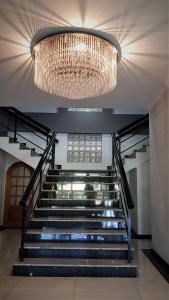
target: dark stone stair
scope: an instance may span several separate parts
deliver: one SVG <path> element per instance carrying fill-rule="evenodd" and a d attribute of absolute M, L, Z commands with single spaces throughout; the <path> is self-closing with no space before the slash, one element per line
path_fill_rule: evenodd
<path fill-rule="evenodd" d="M 133 277 L 137 276 L 137 266 L 128 262 L 128 240 L 127 229 L 120 194 L 115 185 L 120 181 L 113 170 L 86 170 L 88 171 L 53 169 L 49 169 L 44 179 L 37 206 L 34 209 L 27 229 L 24 235 L 25 246 L 22 252 L 24 261 L 17 263 L 13 265 L 13 275 L 20 276 L 47 276 L 106 277 Z M 93 190 L 87 193 L 82 189 L 87 183 L 93 186 Z M 79 183 L 82 190 L 74 190 Z M 71 191 L 64 187 L 71 185 Z"/>

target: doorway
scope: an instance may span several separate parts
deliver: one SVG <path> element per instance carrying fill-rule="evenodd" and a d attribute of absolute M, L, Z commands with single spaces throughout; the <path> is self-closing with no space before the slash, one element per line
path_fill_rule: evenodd
<path fill-rule="evenodd" d="M 17 228 L 21 227 L 22 215 L 22 209 L 19 203 L 24 192 L 29 182 L 33 172 L 33 169 L 29 166 L 22 162 L 18 162 L 9 167 L 6 173 L 5 193 L 4 214 L 4 227 Z"/>

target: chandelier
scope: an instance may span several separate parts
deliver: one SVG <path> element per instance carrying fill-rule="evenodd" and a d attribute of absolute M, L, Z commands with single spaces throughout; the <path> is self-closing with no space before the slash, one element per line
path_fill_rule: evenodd
<path fill-rule="evenodd" d="M 90 98 L 103 95 L 113 90 L 117 83 L 117 64 L 119 57 L 119 52 L 116 46 L 109 40 L 99 35 L 97 31 L 92 32 L 72 29 L 68 31 L 62 30 L 43 35 L 42 38 L 38 38 L 38 41 L 33 41 L 31 47 L 32 55 L 34 59 L 34 82 L 37 87 L 51 94 L 64 97 L 70 99 L 81 99 Z"/>

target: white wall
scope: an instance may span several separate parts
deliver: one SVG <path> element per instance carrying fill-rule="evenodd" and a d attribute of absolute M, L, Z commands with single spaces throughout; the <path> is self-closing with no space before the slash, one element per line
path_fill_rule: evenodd
<path fill-rule="evenodd" d="M 150 113 L 150 158 L 151 163 L 150 167 L 151 171 L 151 195 L 152 217 L 152 246 L 155 251 L 169 264 L 169 93 L 167 92 L 151 110 Z"/>
<path fill-rule="evenodd" d="M 149 161 L 146 161 L 137 168 L 137 205 L 138 225 L 138 234 L 143 235 L 149 235 L 152 233 L 151 218 L 151 208 L 150 189 L 150 165 Z"/>
<path fill-rule="evenodd" d="M 141 163 L 136 163 L 134 164 L 132 161 L 132 165 L 137 165 L 136 166 L 136 167 L 131 169 L 129 168 L 128 174 L 128 178 L 132 196 L 135 206 L 133 210 L 132 211 L 132 227 L 137 234 L 142 235 L 151 235 L 152 231 L 151 218 L 151 210 L 150 189 L 150 164 L 149 160 L 148 160 Z M 138 160 L 136 159 L 130 159 L 133 160 Z"/>
<path fill-rule="evenodd" d="M 138 216 L 137 199 L 137 169 L 135 168 L 128 172 L 128 179 L 130 187 L 130 189 L 132 197 L 134 204 L 134 210 L 133 208 L 131 212 L 132 222 L 132 228 L 137 234 L 138 232 Z"/>
<path fill-rule="evenodd" d="M 57 134 L 57 138 L 59 142 L 56 146 L 56 159 L 55 163 L 57 164 L 61 164 L 63 169 L 95 169 L 97 170 L 102 169 L 106 169 L 108 165 L 112 165 L 112 140 L 111 135 L 107 134 L 103 134 L 102 137 L 102 163 L 67 163 L 67 151 L 68 135 L 66 134 Z"/>

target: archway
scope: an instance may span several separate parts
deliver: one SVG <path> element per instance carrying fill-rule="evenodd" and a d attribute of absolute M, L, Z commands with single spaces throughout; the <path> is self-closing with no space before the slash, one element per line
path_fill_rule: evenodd
<path fill-rule="evenodd" d="M 22 162 L 19 162 L 15 163 L 9 167 L 6 173 L 5 191 L 4 214 L 4 227 L 17 228 L 21 226 L 22 214 L 22 210 L 19 204 L 19 202 L 29 182 L 33 172 L 33 169 L 29 166 Z"/>

